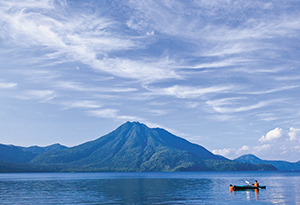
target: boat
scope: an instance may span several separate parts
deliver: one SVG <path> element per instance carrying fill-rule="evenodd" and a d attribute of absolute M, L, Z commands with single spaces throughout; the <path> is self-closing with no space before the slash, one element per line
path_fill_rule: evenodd
<path fill-rule="evenodd" d="M 265 186 L 259 186 L 257 187 L 249 185 L 234 185 L 233 188 L 234 191 L 243 190 L 255 189 L 253 190 L 257 189 L 264 189 L 267 187 Z"/>

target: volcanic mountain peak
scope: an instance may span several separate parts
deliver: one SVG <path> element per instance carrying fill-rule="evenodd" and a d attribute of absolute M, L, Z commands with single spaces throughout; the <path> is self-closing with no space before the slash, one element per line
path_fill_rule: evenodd
<path fill-rule="evenodd" d="M 255 165 L 246 167 L 237 162 L 233 162 L 225 158 L 213 154 L 203 147 L 199 145 L 191 143 L 184 139 L 176 136 L 161 128 L 150 128 L 145 125 L 138 122 L 126 122 L 113 131 L 93 141 L 90 141 L 77 146 L 58 151 L 52 151 L 39 155 L 32 160 L 33 164 L 57 166 L 62 171 L 182 171 L 221 170 L 250 169 L 261 169 Z"/>

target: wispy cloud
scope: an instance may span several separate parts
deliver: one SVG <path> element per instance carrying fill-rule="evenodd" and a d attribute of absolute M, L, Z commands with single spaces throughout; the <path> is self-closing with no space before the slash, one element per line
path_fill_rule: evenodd
<path fill-rule="evenodd" d="M 300 144 L 300 128 L 297 128 L 291 127 L 288 133 L 289 138 L 290 136 L 290 141 L 296 141 L 297 143 L 297 140 Z"/>
<path fill-rule="evenodd" d="M 226 105 L 233 105 L 237 104 L 238 101 L 248 99 L 245 97 L 236 97 L 232 98 L 223 98 L 214 100 L 210 100 L 206 102 L 209 106 L 216 107 L 218 107 Z"/>
<path fill-rule="evenodd" d="M 202 63 L 198 65 L 196 65 L 190 68 L 194 69 L 211 68 L 216 68 L 231 67 L 238 66 L 246 63 L 250 61 L 246 59 L 236 58 L 229 58 L 222 61 L 215 61 L 208 63 Z"/>
<path fill-rule="evenodd" d="M 97 109 L 95 110 L 89 110 L 88 113 L 91 116 L 103 118 L 107 118 L 119 121 L 145 121 L 141 118 L 133 116 L 121 115 L 119 114 L 119 110 L 115 109 Z"/>
<path fill-rule="evenodd" d="M 5 89 L 13 88 L 17 86 L 18 84 L 17 83 L 9 82 L 5 82 L 1 80 L 0 81 L 0 88 Z"/>
<path fill-rule="evenodd" d="M 212 152 L 213 154 L 225 156 L 229 156 L 233 154 L 234 152 L 235 154 L 235 149 L 233 148 L 223 148 L 225 149 L 220 149 L 216 150 L 218 149 L 212 150 Z"/>
<path fill-rule="evenodd" d="M 46 83 L 55 81 L 63 76 L 62 75 L 62 74 L 56 71 L 50 70 L 48 70 L 40 68 L 41 69 L 18 69 L 11 71 L 12 74 L 17 75 L 21 75 L 27 79 L 34 83 L 41 83 L 45 84 Z"/>
<path fill-rule="evenodd" d="M 227 105 L 228 105 L 230 101 L 236 100 L 239 99 L 243 99 L 241 98 L 231 98 L 227 99 L 223 99 L 211 101 L 207 101 L 207 104 L 211 106 L 214 110 L 220 113 L 232 113 L 249 111 L 255 109 L 261 108 L 267 106 L 268 106 L 276 102 L 278 100 L 274 100 L 262 101 L 251 105 L 236 107 L 238 106 L 231 106 L 233 105 L 232 103 L 230 107 L 222 107 L 220 106 Z"/>
<path fill-rule="evenodd" d="M 150 82 L 158 80 L 180 78 L 180 77 L 173 69 L 174 62 L 169 60 L 168 58 L 156 59 L 149 60 L 151 59 L 136 60 L 117 58 L 105 58 L 102 60 L 98 60 L 93 63 L 95 68 L 97 69 L 106 71 L 118 76 L 128 78 L 138 79 L 144 82 L 150 81 Z"/>
<path fill-rule="evenodd" d="M 145 60 L 146 59 L 135 60 L 128 58 L 121 58 L 109 57 L 111 52 L 115 52 L 119 50 L 125 50 L 138 49 L 143 47 L 145 42 L 142 43 L 138 38 L 134 38 L 118 32 L 118 23 L 111 19 L 94 14 L 83 13 L 76 15 L 68 10 L 65 3 L 57 5 L 55 1 L 43 1 L 43 3 L 37 3 L 34 1 L 30 3 L 12 2 L 4 1 L 1 10 L 2 24 L 7 32 L 2 32 L 1 36 L 11 42 L 23 47 L 36 46 L 42 46 L 46 48 L 44 57 L 57 61 L 58 63 L 79 61 L 97 70 L 121 77 L 148 80 L 158 80 L 168 78 L 176 78 L 180 77 L 171 69 L 172 62 L 165 59 Z M 39 11 L 43 8 L 43 12 Z M 57 14 L 53 15 L 54 11 Z"/>
<path fill-rule="evenodd" d="M 97 87 L 93 85 L 93 86 L 83 84 L 83 83 L 67 81 L 61 82 L 63 81 L 52 82 L 53 86 L 57 89 L 64 90 L 78 91 L 83 92 L 97 92 L 116 93 L 120 93 L 133 92 L 138 90 L 136 88 L 110 87 Z"/>
<path fill-rule="evenodd" d="M 261 120 L 264 121 L 271 121 L 278 120 L 278 115 L 277 117 L 276 113 L 270 112 L 272 113 L 265 112 L 263 113 L 259 113 L 255 115 Z"/>
<path fill-rule="evenodd" d="M 21 93 L 15 96 L 14 97 L 18 99 L 27 100 L 39 100 L 41 102 L 46 102 L 51 100 L 56 97 L 57 97 L 57 94 L 52 90 L 26 90 Z"/>
<path fill-rule="evenodd" d="M 208 94 L 219 93 L 226 93 L 231 91 L 234 87 L 232 86 L 222 86 L 202 87 L 197 87 L 187 86 L 173 85 L 175 86 L 165 88 L 149 87 L 145 86 L 146 89 L 150 91 L 155 95 L 166 95 L 173 96 L 179 98 L 194 98 Z"/>
<path fill-rule="evenodd" d="M 240 93 L 244 94 L 259 95 L 272 93 L 276 92 L 280 92 L 281 91 L 294 89 L 300 87 L 295 85 L 293 86 L 285 86 L 272 89 L 266 90 L 255 91 L 243 92 Z"/>
<path fill-rule="evenodd" d="M 102 107 L 102 105 L 97 102 L 88 100 L 83 100 L 85 101 L 79 101 L 69 102 L 65 102 L 61 103 L 66 107 L 63 109 L 76 108 L 93 109 L 97 109 Z"/>
<path fill-rule="evenodd" d="M 192 68 L 219 68 L 233 66 L 240 66 L 244 69 L 239 68 L 239 72 L 245 71 L 254 73 L 262 70 L 261 66 L 256 66 L 268 59 L 272 60 L 280 55 L 283 50 L 280 41 L 276 41 L 277 38 L 294 37 L 298 36 L 299 20 L 294 17 L 298 14 L 294 11 L 289 15 L 274 13 L 274 8 L 280 9 L 284 6 L 288 7 L 292 5 L 281 2 L 269 2 L 251 1 L 251 5 L 242 1 L 210 1 L 213 3 L 207 3 L 206 1 L 194 2 L 177 1 L 171 3 L 167 1 L 158 2 L 154 1 L 135 1 L 133 0 L 129 2 L 133 9 L 137 11 L 130 21 L 130 26 L 135 29 L 146 32 L 147 29 L 154 30 L 179 39 L 191 44 L 193 49 L 189 50 L 192 55 L 205 57 L 212 56 L 222 58 L 209 62 L 201 63 L 197 65 L 183 65 Z M 274 69 L 264 68 L 266 72 Z M 243 12 L 251 9 L 252 12 Z M 270 15 L 262 15 L 266 12 Z M 239 16 L 238 20 L 235 16 Z M 252 65 L 250 70 L 249 65 Z"/>

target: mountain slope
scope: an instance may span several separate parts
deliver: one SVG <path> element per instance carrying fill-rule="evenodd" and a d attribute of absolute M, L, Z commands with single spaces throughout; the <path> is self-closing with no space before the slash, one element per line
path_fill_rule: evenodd
<path fill-rule="evenodd" d="M 53 144 L 48 146 L 42 147 L 36 146 L 24 147 L 20 147 L 23 151 L 28 152 L 30 152 L 34 154 L 38 154 L 37 155 L 45 152 L 52 151 L 57 151 L 62 150 L 68 148 L 65 146 L 61 145 L 57 143 L 55 144 Z"/>
<path fill-rule="evenodd" d="M 33 164 L 64 165 L 63 171 L 162 171 L 217 170 L 222 166 L 216 166 L 226 162 L 225 169 L 228 167 L 232 170 L 238 170 L 246 164 L 242 163 L 233 162 L 222 157 L 214 155 L 203 147 L 189 142 L 170 133 L 165 130 L 157 128 L 151 129 L 145 125 L 137 122 L 127 122 L 115 130 L 108 134 L 93 141 L 59 151 L 53 151 L 42 154 L 36 157 L 32 161 Z M 271 166 L 261 167 L 254 165 L 250 170 L 267 169 L 275 169 Z M 210 160 L 210 163 L 206 163 L 206 160 Z"/>
<path fill-rule="evenodd" d="M 33 158 L 42 153 L 53 150 L 61 150 L 66 148 L 68 148 L 59 144 L 55 144 L 45 147 L 32 146 L 30 147 L 23 147 L 11 145 L 8 145 L 0 144 L 0 160 L 4 162 L 8 162 L 25 163 L 30 162 Z"/>
<path fill-rule="evenodd" d="M 0 161 L 0 173 L 17 173 L 36 172 L 57 172 L 62 168 L 58 166 L 52 167 L 54 166 L 44 165 L 46 166 L 37 165 L 29 163 L 10 162 L 5 161 Z"/>
<path fill-rule="evenodd" d="M 300 161 L 293 163 L 285 161 L 275 160 L 263 160 L 259 158 L 252 154 L 246 154 L 248 155 L 243 155 L 238 158 L 234 159 L 234 161 L 241 162 L 257 164 L 269 164 L 274 166 L 279 170 L 285 171 L 292 170 L 300 170 Z"/>
<path fill-rule="evenodd" d="M 0 160 L 6 162 L 17 162 L 24 163 L 29 162 L 37 155 L 35 154 L 30 152 L 26 152 L 22 150 L 22 148 L 16 146 L 0 144 Z"/>

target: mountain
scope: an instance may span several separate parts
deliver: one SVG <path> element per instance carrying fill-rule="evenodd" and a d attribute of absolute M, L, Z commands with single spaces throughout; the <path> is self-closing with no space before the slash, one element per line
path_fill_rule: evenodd
<path fill-rule="evenodd" d="M 256 165 L 232 161 L 220 156 L 215 155 L 203 147 L 199 145 L 191 143 L 184 139 L 176 136 L 163 129 L 157 128 L 150 129 L 145 125 L 138 122 L 127 122 L 110 133 L 95 140 L 73 147 L 68 148 L 58 151 L 51 151 L 43 153 L 35 157 L 30 164 L 39 165 L 50 165 L 54 167 L 61 167 L 61 171 L 193 171 L 216 170 L 276 170 L 276 168 L 270 165 Z"/>
<path fill-rule="evenodd" d="M 50 151 L 57 151 L 62 150 L 68 148 L 65 146 L 61 145 L 57 143 L 55 144 L 54 144 L 44 147 L 35 146 L 25 147 L 20 147 L 23 151 L 28 152 L 39 155 L 39 154 Z"/>
<path fill-rule="evenodd" d="M 1 161 L 10 162 L 20 162 L 24 163 L 29 162 L 36 156 L 37 156 L 36 154 L 29 152 L 27 152 L 23 151 L 21 147 L 16 147 L 18 146 L 0 144 L 0 159 Z"/>
<path fill-rule="evenodd" d="M 42 153 L 44 153 L 48 151 L 59 150 L 65 149 L 66 147 L 59 144 L 54 144 L 49 146 L 43 147 L 34 146 L 28 147 L 23 147 L 11 145 L 8 145 L 0 144 L 0 173 L 15 172 L 52 172 L 59 171 L 59 167 L 54 167 L 46 165 L 38 165 L 30 163 L 29 163 L 33 158 Z"/>
<path fill-rule="evenodd" d="M 0 173 L 16 173 L 35 172 L 58 172 L 60 167 L 55 167 L 47 165 L 37 165 L 29 163 L 10 162 L 4 161 L 0 161 Z"/>
<path fill-rule="evenodd" d="M 19 147 L 21 146 L 8 145 L 0 144 L 0 161 L 7 162 L 25 163 L 30 162 L 33 158 L 42 153 L 53 150 L 61 150 L 66 148 L 68 148 L 59 144 L 55 144 L 45 147 L 32 146 L 30 147 Z"/>
<path fill-rule="evenodd" d="M 292 170 L 300 170 L 300 161 L 293 163 L 285 161 L 273 160 L 263 160 L 259 158 L 252 154 L 246 154 L 248 155 L 243 155 L 238 158 L 234 159 L 234 161 L 241 162 L 256 164 L 268 164 L 272 165 L 278 169 L 279 170 L 285 171 Z"/>

